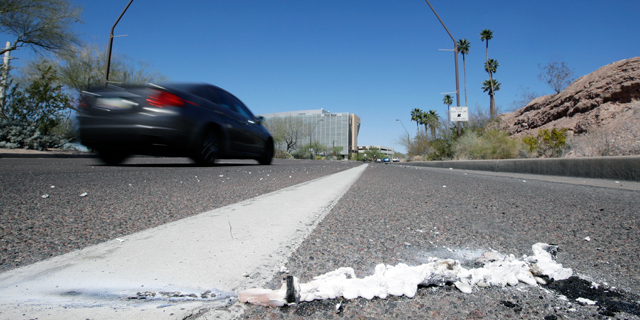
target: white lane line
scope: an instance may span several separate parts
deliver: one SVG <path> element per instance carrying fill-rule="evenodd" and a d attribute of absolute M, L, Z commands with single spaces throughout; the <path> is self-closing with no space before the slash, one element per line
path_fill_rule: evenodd
<path fill-rule="evenodd" d="M 211 302 L 196 301 L 176 304 L 161 300 L 150 302 L 125 299 L 143 291 L 174 291 L 199 293 L 212 289 L 223 297 L 225 293 L 234 294 L 245 288 L 264 286 L 278 271 L 292 253 L 364 171 L 366 164 L 357 167 L 208 212 L 197 215 L 44 261 L 0 274 L 0 318 L 80 318 L 105 319 L 129 317 L 139 319 L 180 318 L 189 314 L 200 306 L 211 307 Z"/>

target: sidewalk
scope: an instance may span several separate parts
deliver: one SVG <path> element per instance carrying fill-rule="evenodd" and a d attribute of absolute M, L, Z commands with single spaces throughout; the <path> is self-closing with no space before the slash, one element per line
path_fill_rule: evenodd
<path fill-rule="evenodd" d="M 12 149 L 0 148 L 0 158 L 93 158 L 96 156 L 92 153 L 72 150 L 54 149 L 49 149 L 46 151 L 33 150 L 21 149 Z"/>

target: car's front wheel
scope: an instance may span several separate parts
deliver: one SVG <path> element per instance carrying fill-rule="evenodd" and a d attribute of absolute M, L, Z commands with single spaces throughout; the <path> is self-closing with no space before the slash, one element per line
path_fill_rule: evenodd
<path fill-rule="evenodd" d="M 130 155 L 123 152 L 122 152 L 114 150 L 98 150 L 97 153 L 98 158 L 104 163 L 108 165 L 114 165 L 112 166 L 118 165 L 125 161 L 129 156 Z"/>
<path fill-rule="evenodd" d="M 273 142 L 272 140 L 268 140 L 264 148 L 262 156 L 258 159 L 259 164 L 264 165 L 271 165 L 274 154 L 274 147 Z"/>
<path fill-rule="evenodd" d="M 219 151 L 219 138 L 215 131 L 209 128 L 204 134 L 199 144 L 197 149 L 194 153 L 193 159 L 197 164 L 206 166 L 210 166 L 216 163 Z"/>

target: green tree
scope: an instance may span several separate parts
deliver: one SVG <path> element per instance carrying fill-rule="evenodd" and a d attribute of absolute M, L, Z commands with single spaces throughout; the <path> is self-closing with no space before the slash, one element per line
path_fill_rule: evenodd
<path fill-rule="evenodd" d="M 103 84 L 104 74 L 104 70 L 106 69 L 107 51 L 105 47 L 94 44 L 89 44 L 76 47 L 59 55 L 61 59 L 61 74 L 65 82 L 65 84 L 77 91 L 81 91 L 94 86 L 99 86 Z M 136 60 L 126 55 L 120 54 L 112 54 L 109 79 L 115 83 L 124 85 L 137 84 L 167 82 L 168 78 L 156 70 L 146 62 L 142 60 Z"/>
<path fill-rule="evenodd" d="M 489 29 L 484 29 L 480 34 L 480 38 L 482 42 L 486 41 L 486 59 L 488 62 L 488 53 L 489 39 L 490 41 L 493 37 L 493 32 Z"/>
<path fill-rule="evenodd" d="M 80 43 L 78 36 L 73 30 L 72 25 L 81 21 L 80 16 L 82 11 L 80 7 L 75 7 L 67 0 L 1 0 L 0 5 L 0 32 L 15 37 L 10 47 L 0 49 L 0 55 L 7 51 L 12 51 L 24 46 L 29 47 L 36 51 L 42 50 L 56 52 L 60 52 L 71 45 Z"/>
<path fill-rule="evenodd" d="M 470 43 L 471 42 L 466 39 L 460 39 L 457 43 L 457 48 L 458 52 L 462 54 L 463 61 L 464 79 L 465 102 L 465 106 L 468 106 L 467 95 L 467 90 L 466 71 L 466 67 L 465 56 L 469 53 L 470 47 Z"/>
<path fill-rule="evenodd" d="M 443 99 L 443 103 L 448 107 L 447 111 L 448 117 L 448 122 L 451 122 L 450 117 L 450 107 L 453 102 L 452 96 L 448 94 L 446 94 Z"/>
<path fill-rule="evenodd" d="M 6 96 L 1 110 L 3 120 L 9 122 L 13 122 L 36 125 L 42 134 L 48 134 L 54 127 L 58 125 L 62 116 L 70 101 L 69 95 L 64 91 L 62 86 L 58 84 L 59 76 L 54 67 L 46 63 L 42 63 L 36 67 L 40 73 L 39 77 L 30 82 L 24 89 L 20 89 L 20 85 L 14 85 Z"/>
<path fill-rule="evenodd" d="M 430 110 L 427 115 L 427 121 L 429 125 L 431 131 L 432 139 L 435 140 L 436 138 L 436 130 L 439 123 L 440 118 L 436 111 L 432 110 Z"/>
<path fill-rule="evenodd" d="M 538 63 L 538 68 L 540 69 L 540 73 L 537 78 L 548 85 L 557 93 L 561 92 L 565 88 L 573 82 L 575 78 L 573 70 L 571 69 L 562 61 L 559 65 L 557 62 L 553 62 L 543 67 Z"/>
<path fill-rule="evenodd" d="M 489 75 L 490 84 L 493 84 L 492 69 L 489 60 L 488 56 L 488 52 L 489 40 L 493 38 L 493 32 L 489 29 L 484 29 L 480 34 L 481 41 L 486 41 L 486 56 L 485 71 L 487 71 Z M 495 99 L 493 93 L 496 91 L 493 87 L 490 91 L 490 115 L 492 119 L 496 116 L 495 103 Z M 496 67 L 497 69 L 497 64 Z"/>
<path fill-rule="evenodd" d="M 452 96 L 448 94 L 446 94 L 443 99 L 443 103 L 449 107 L 453 103 Z"/>
<path fill-rule="evenodd" d="M 84 91 L 92 87 L 103 85 L 104 72 L 106 60 L 106 50 L 94 44 L 74 47 L 58 54 L 58 59 L 47 59 L 42 57 L 33 61 L 28 62 L 21 70 L 21 77 L 17 80 L 22 83 L 28 83 L 39 76 L 39 65 L 47 64 L 55 68 L 58 75 L 57 81 L 78 96 Z M 153 69 L 143 61 L 136 61 L 124 55 L 117 54 L 112 57 L 111 78 L 122 84 L 139 84 L 165 82 L 168 78 Z M 68 106 L 77 111 L 73 105 Z"/>
<path fill-rule="evenodd" d="M 492 75 L 497 72 L 497 69 L 499 65 L 497 60 L 493 59 L 488 59 L 486 63 L 485 64 L 485 70 L 490 76 L 491 83 L 493 83 L 493 80 Z M 495 105 L 495 91 L 499 91 L 497 90 L 491 90 L 490 93 L 490 115 L 492 119 L 496 117 L 497 115 L 497 111 Z"/>
<path fill-rule="evenodd" d="M 302 119 L 297 117 L 287 116 L 289 117 L 275 118 L 266 118 L 263 123 L 273 136 L 276 147 L 283 152 L 292 153 L 296 150 L 299 142 L 304 138 L 309 136 L 311 128 L 305 126 Z M 307 157 L 308 159 L 308 152 Z"/>
<path fill-rule="evenodd" d="M 385 157 L 385 156 L 381 151 L 380 153 L 380 149 L 375 147 L 370 147 L 372 148 L 368 148 L 364 153 L 365 154 L 367 159 L 381 159 Z"/>
<path fill-rule="evenodd" d="M 327 147 L 323 145 L 317 141 L 312 141 L 314 142 L 304 144 L 299 148 L 292 153 L 293 157 L 297 159 L 304 159 L 317 158 L 319 154 L 327 151 Z"/>
<path fill-rule="evenodd" d="M 70 127 L 70 121 L 67 107 L 71 99 L 62 86 L 57 84 L 58 76 L 52 66 L 45 64 L 39 65 L 40 76 L 34 79 L 23 87 L 19 84 L 10 84 L 8 94 L 4 96 L 0 114 L 0 148 L 27 148 L 41 150 L 51 147 L 60 147 L 66 143 Z"/>
<path fill-rule="evenodd" d="M 421 111 L 419 118 L 420 118 L 419 123 L 422 125 L 424 125 L 425 131 L 424 130 L 425 134 L 426 135 L 428 131 L 428 127 L 430 123 L 429 120 L 429 113 L 425 111 Z"/>
<path fill-rule="evenodd" d="M 497 72 L 497 69 L 499 65 L 498 61 L 494 59 L 488 59 L 484 67 L 486 72 L 490 74 L 493 74 Z"/>
<path fill-rule="evenodd" d="M 482 84 L 482 88 L 483 92 L 488 92 L 488 93 L 490 97 L 490 104 L 491 106 L 495 105 L 494 97 L 495 93 L 495 91 L 500 91 L 500 87 L 501 83 L 500 83 L 495 79 L 488 79 L 490 80 L 485 80 Z M 490 108 L 490 118 L 493 119 L 495 118 L 495 114 L 496 112 L 495 108 Z"/>
<path fill-rule="evenodd" d="M 421 114 L 422 112 L 420 109 L 416 108 L 414 108 L 411 112 L 411 120 L 416 122 L 417 127 L 417 131 L 419 131 L 419 127 Z"/>

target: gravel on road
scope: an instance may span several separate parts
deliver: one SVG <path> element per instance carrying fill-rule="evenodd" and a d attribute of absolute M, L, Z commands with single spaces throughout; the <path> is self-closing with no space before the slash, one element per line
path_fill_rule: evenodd
<path fill-rule="evenodd" d="M 254 161 L 223 161 L 220 165 L 212 167 L 201 167 L 194 165 L 189 159 L 137 157 L 131 159 L 122 166 L 103 166 L 95 159 L 0 159 L 0 272 L 5 271 L 160 225 L 242 201 L 247 199 L 318 178 L 359 165 L 353 162 L 305 161 L 276 160 L 272 166 L 257 166 Z"/>
<path fill-rule="evenodd" d="M 640 192 L 486 175 L 477 175 L 472 172 L 373 164 L 364 173 L 314 231 L 289 258 L 286 268 L 303 283 L 341 267 L 353 267 L 358 278 L 373 274 L 375 265 L 380 263 L 418 265 L 428 261 L 428 257 L 459 259 L 468 268 L 485 251 L 496 250 L 502 254 L 531 255 L 531 246 L 538 242 L 559 244 L 558 262 L 574 270 L 574 274 L 599 284 L 603 293 L 609 289 L 624 293 L 624 299 L 613 300 L 611 308 L 604 306 L 604 300 L 594 305 L 580 305 L 571 294 L 546 286 L 519 285 L 504 287 L 474 288 L 472 294 L 464 294 L 453 286 L 420 288 L 414 298 L 400 297 L 346 300 L 342 299 L 306 302 L 281 308 L 269 308 L 247 305 L 243 319 L 551 319 L 640 319 L 640 264 L 637 259 L 640 255 L 639 214 Z M 276 289 L 281 286 L 282 273 L 275 276 L 267 288 Z M 588 289 L 574 287 L 572 293 L 585 294 Z M 575 281 L 566 285 L 578 285 Z"/>

